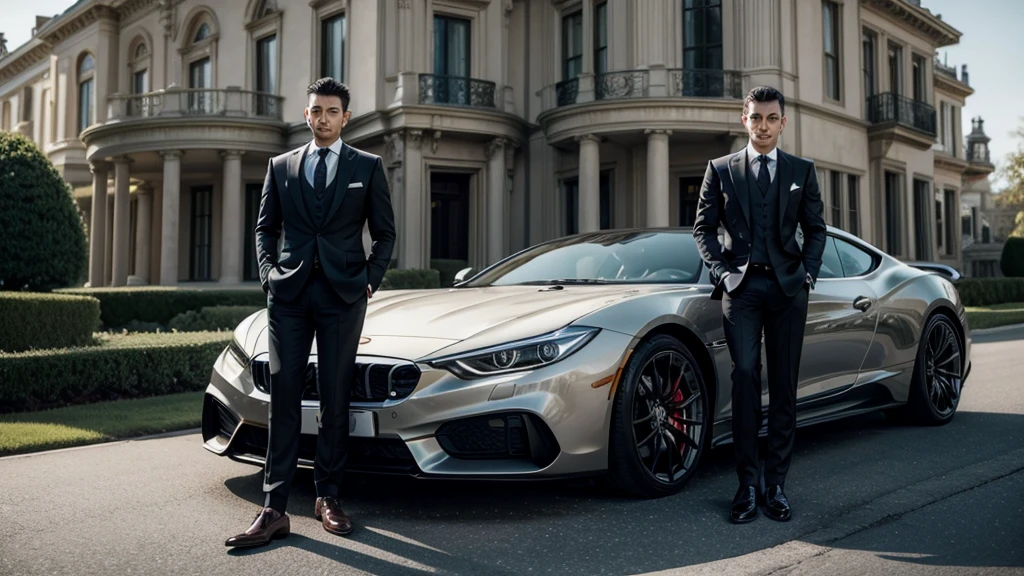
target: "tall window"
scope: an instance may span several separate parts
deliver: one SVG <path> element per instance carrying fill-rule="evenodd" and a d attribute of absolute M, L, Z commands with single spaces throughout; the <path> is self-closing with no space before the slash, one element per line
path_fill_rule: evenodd
<path fill-rule="evenodd" d="M 876 49 L 877 37 L 875 33 L 865 29 L 862 41 L 862 60 L 863 80 L 866 100 L 876 94 Z"/>
<path fill-rule="evenodd" d="M 94 57 L 87 52 L 79 61 L 78 72 L 78 132 L 80 133 L 93 123 L 94 117 L 94 85 L 95 63 Z"/>
<path fill-rule="evenodd" d="M 684 0 L 683 64 L 685 69 L 696 70 L 722 70 L 723 66 L 722 13 L 721 0 Z"/>
<path fill-rule="evenodd" d="M 563 80 L 567 80 L 577 77 L 582 69 L 582 52 L 583 48 L 582 29 L 582 12 L 578 11 L 563 17 L 562 26 Z"/>
<path fill-rule="evenodd" d="M 579 212 L 580 208 L 579 189 L 579 180 L 577 176 L 563 181 L 565 195 L 564 200 L 564 219 L 566 235 L 579 233 Z M 604 230 L 612 228 L 613 222 L 612 174 L 611 170 L 605 170 L 600 173 L 599 182 L 599 229 Z"/>
<path fill-rule="evenodd" d="M 900 196 L 902 175 L 898 173 L 885 172 L 885 223 L 886 245 L 887 251 L 890 255 L 897 256 L 901 254 L 901 209 Z"/>
<path fill-rule="evenodd" d="M 212 273 L 211 269 L 212 247 L 212 188 L 207 186 L 193 188 L 191 192 L 191 214 L 190 269 L 189 280 L 210 280 Z"/>
<path fill-rule="evenodd" d="M 913 183 L 914 189 L 915 245 L 916 258 L 926 260 L 931 258 L 931 228 L 927 224 L 927 219 L 930 215 L 930 204 L 931 194 L 929 182 L 915 179 Z"/>
<path fill-rule="evenodd" d="M 902 47 L 890 44 L 888 50 L 889 75 L 890 91 L 896 94 L 903 94 L 903 78 L 902 55 Z"/>
<path fill-rule="evenodd" d="M 340 81 L 344 81 L 344 56 L 345 34 L 345 15 L 341 14 L 323 20 L 321 31 L 321 77 L 332 77 Z"/>
<path fill-rule="evenodd" d="M 133 73 L 132 88 L 132 92 L 135 94 L 142 94 L 148 91 L 148 70 L 141 70 Z"/>
<path fill-rule="evenodd" d="M 859 188 L 858 190 L 859 178 L 851 173 L 848 177 L 848 224 L 847 231 L 855 236 L 859 236 Z"/>
<path fill-rule="evenodd" d="M 608 45 L 608 35 L 607 28 L 608 18 L 607 13 L 608 3 L 605 2 L 595 6 L 594 43 L 594 62 L 595 74 L 601 74 L 608 71 L 607 57 Z"/>
<path fill-rule="evenodd" d="M 937 193 L 934 202 L 936 223 L 935 230 L 938 250 L 940 254 L 945 254 L 945 228 L 944 230 L 945 220 L 942 200 Z"/>
<path fill-rule="evenodd" d="M 206 57 L 189 64 L 189 87 L 193 89 L 207 89 L 211 87 L 212 83 L 212 66 L 210 58 Z M 195 112 L 208 113 L 212 112 L 214 108 L 213 103 L 213 94 L 209 92 L 204 91 L 200 92 L 193 92 L 189 94 L 189 102 L 191 111 Z"/>
<path fill-rule="evenodd" d="M 840 61 L 839 38 L 839 6 L 833 2 L 826 0 L 823 3 L 823 21 L 826 95 L 833 100 L 840 101 Z"/>
<path fill-rule="evenodd" d="M 842 173 L 835 171 L 830 171 L 831 180 L 830 184 L 831 188 L 831 224 L 836 227 L 842 228 Z"/>
<path fill-rule="evenodd" d="M 912 57 L 913 89 L 913 100 L 924 102 L 927 101 L 926 94 L 926 64 L 923 57 L 915 54 Z"/>
<path fill-rule="evenodd" d="M 245 212 L 245 230 L 254 230 L 258 216 L 262 191 L 262 183 L 248 183 L 245 187 L 245 203 L 243 208 Z M 245 234 L 244 248 L 243 281 L 259 280 L 259 269 L 256 252 L 254 234 Z"/>
<path fill-rule="evenodd" d="M 257 50 L 256 91 L 272 95 L 278 92 L 277 73 L 277 59 L 276 34 L 257 40 Z M 257 115 L 274 115 L 276 111 L 276 99 L 264 96 L 256 97 Z"/>
<path fill-rule="evenodd" d="M 434 75 L 451 76 L 466 78 L 470 77 L 470 30 L 471 22 L 465 19 L 443 16 L 434 16 Z"/>

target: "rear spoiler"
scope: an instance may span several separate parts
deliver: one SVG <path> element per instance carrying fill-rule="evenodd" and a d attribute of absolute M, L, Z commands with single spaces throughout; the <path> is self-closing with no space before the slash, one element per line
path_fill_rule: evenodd
<path fill-rule="evenodd" d="M 948 265 L 934 262 L 914 261 L 916 262 L 904 262 L 910 266 L 928 272 L 936 273 L 945 277 L 952 282 L 955 282 L 962 278 L 961 273 L 954 268 Z"/>

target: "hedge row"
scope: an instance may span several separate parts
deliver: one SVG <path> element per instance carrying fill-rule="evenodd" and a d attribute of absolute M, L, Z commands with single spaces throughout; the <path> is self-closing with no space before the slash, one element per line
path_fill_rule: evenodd
<path fill-rule="evenodd" d="M 92 297 L 44 293 L 18 292 L 0 292 L 0 352 L 19 352 L 32 349 L 60 348 L 86 345 L 92 343 L 93 333 L 100 325 L 100 302 Z"/>
<path fill-rule="evenodd" d="M 193 310 L 180 314 L 171 320 L 168 326 L 169 329 L 181 332 L 213 331 L 222 330 L 233 330 L 242 320 L 264 307 L 244 306 L 216 306 L 214 307 L 205 307 L 197 311 Z"/>
<path fill-rule="evenodd" d="M 96 346 L 34 351 L 0 355 L 0 413 L 46 409 L 66 405 L 203 390 L 208 382 L 214 362 L 232 336 L 228 332 L 194 332 L 186 333 L 103 335 Z"/>
<path fill-rule="evenodd" d="M 226 290 L 154 286 L 150 287 L 86 288 L 62 289 L 59 293 L 92 296 L 100 301 L 100 314 L 103 329 L 120 329 L 128 326 L 134 321 L 138 323 L 154 323 L 165 327 L 178 315 L 208 307 L 219 306 L 243 306 L 258 307 L 266 305 L 266 296 L 258 285 L 251 289 Z"/>
<path fill-rule="evenodd" d="M 997 304 L 1017 302 L 1024 302 L 1024 278 L 964 278 L 957 281 L 955 285 L 963 301 L 965 306 L 987 306 Z"/>

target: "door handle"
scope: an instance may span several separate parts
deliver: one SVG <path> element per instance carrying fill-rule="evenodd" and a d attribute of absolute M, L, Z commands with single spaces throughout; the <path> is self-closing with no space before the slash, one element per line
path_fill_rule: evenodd
<path fill-rule="evenodd" d="M 853 307 L 863 312 L 867 310 L 872 305 L 872 301 L 870 298 L 863 296 L 858 296 L 853 302 Z"/>

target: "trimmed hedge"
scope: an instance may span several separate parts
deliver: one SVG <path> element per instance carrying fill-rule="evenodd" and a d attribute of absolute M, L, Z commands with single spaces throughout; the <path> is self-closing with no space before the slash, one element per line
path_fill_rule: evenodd
<path fill-rule="evenodd" d="M 998 304 L 1017 302 L 1024 302 L 1024 278 L 964 278 L 954 283 L 965 306 L 988 306 Z"/>
<path fill-rule="evenodd" d="M 214 289 L 183 288 L 168 286 L 101 288 L 77 288 L 60 290 L 59 293 L 93 296 L 100 301 L 102 329 L 119 329 L 130 325 L 134 321 L 138 323 L 155 323 L 166 327 L 174 317 L 189 311 L 198 311 L 205 307 L 228 306 L 266 307 L 267 297 L 257 284 L 253 289 L 220 290 Z"/>
<path fill-rule="evenodd" d="M 21 352 L 25 350 L 84 346 L 92 343 L 93 333 L 100 325 L 100 303 L 96 298 L 58 294 L 23 292 L 0 292 L 0 352 Z"/>
<path fill-rule="evenodd" d="M 208 383 L 213 364 L 233 335 L 225 332 L 110 335 L 101 336 L 97 346 L 5 354 L 0 354 L 0 413 L 45 409 L 65 405 L 203 390 Z"/>
<path fill-rule="evenodd" d="M 453 287 L 455 275 L 461 270 L 469 266 L 465 260 L 453 259 L 431 259 L 429 268 L 438 270 L 440 277 L 440 286 L 445 287 Z"/>
<path fill-rule="evenodd" d="M 1000 267 L 1004 276 L 1011 277 L 1024 278 L 1024 238 L 1018 237 L 1011 237 L 1006 239 L 1001 255 L 1000 262 Z"/>
<path fill-rule="evenodd" d="M 391 269 L 386 272 L 379 289 L 384 290 L 392 289 L 396 290 L 403 289 L 428 289 L 440 287 L 440 275 L 438 270 L 434 269 Z"/>
<path fill-rule="evenodd" d="M 33 141 L 19 133 L 0 130 L 0 241 L 0 290 L 45 292 L 56 288 L 79 285 L 86 275 L 88 263 L 86 229 L 70 187 L 46 156 Z"/>
<path fill-rule="evenodd" d="M 197 311 L 189 311 L 174 317 L 169 324 L 168 328 L 182 332 L 233 330 L 243 320 L 256 311 L 263 309 L 263 306 L 256 307 L 252 306 L 216 306 L 214 307 L 205 307 Z"/>

